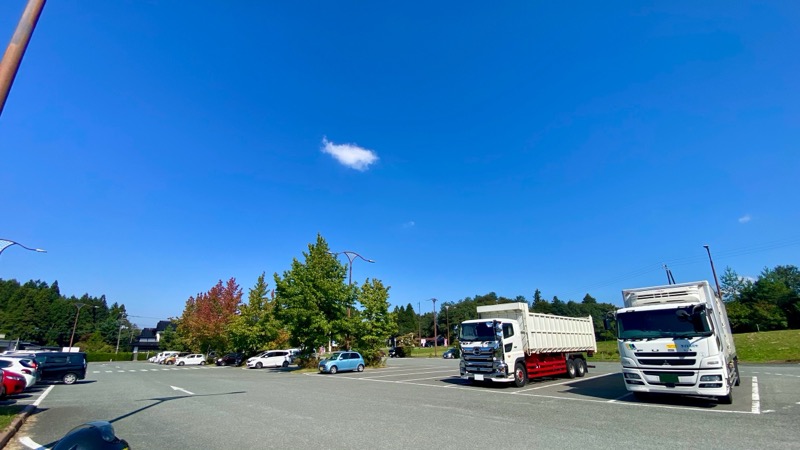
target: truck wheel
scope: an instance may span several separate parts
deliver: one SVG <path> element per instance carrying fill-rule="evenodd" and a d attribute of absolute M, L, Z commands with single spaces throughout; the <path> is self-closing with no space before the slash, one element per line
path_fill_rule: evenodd
<path fill-rule="evenodd" d="M 572 359 L 567 359 L 566 364 L 567 371 L 566 374 L 568 378 L 572 379 L 576 377 L 576 371 L 575 364 Z"/>
<path fill-rule="evenodd" d="M 718 397 L 718 403 L 728 405 L 732 404 L 733 400 L 732 393 L 732 389 L 727 395 Z"/>
<path fill-rule="evenodd" d="M 581 358 L 579 358 L 574 360 L 575 368 L 577 377 L 583 377 L 586 373 L 587 369 L 585 361 Z"/>
<path fill-rule="evenodd" d="M 633 391 L 633 394 L 636 399 L 640 401 L 646 401 L 649 399 L 649 395 L 647 393 L 643 392 Z"/>
<path fill-rule="evenodd" d="M 735 379 L 734 386 L 739 386 L 740 384 L 740 375 L 738 363 L 738 359 L 734 359 L 734 367 Z"/>
<path fill-rule="evenodd" d="M 515 366 L 514 373 L 514 383 L 516 387 L 521 388 L 525 386 L 527 382 L 527 372 L 524 365 L 518 362 Z"/>

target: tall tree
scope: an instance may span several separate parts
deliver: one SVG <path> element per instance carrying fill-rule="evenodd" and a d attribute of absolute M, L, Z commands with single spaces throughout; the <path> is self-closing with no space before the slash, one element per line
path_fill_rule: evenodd
<path fill-rule="evenodd" d="M 200 293 L 188 299 L 182 316 L 178 321 L 178 333 L 191 351 L 206 352 L 213 350 L 222 350 L 228 348 L 226 329 L 241 305 L 242 291 L 234 278 L 230 278 L 224 285 L 221 280 L 206 293 Z"/>
<path fill-rule="evenodd" d="M 308 245 L 308 252 L 303 253 L 304 259 L 303 263 L 294 258 L 290 270 L 284 272 L 283 277 L 275 273 L 276 294 L 278 317 L 290 333 L 291 344 L 300 346 L 304 354 L 308 354 L 320 346 L 326 345 L 331 341 L 342 342 L 348 334 L 352 334 L 349 325 L 352 321 L 347 318 L 348 308 L 354 308 L 354 290 L 346 284 L 346 267 L 331 254 L 326 241 L 318 234 L 316 243 Z"/>
<path fill-rule="evenodd" d="M 367 279 L 360 289 L 358 297 L 361 308 L 358 315 L 360 323 L 356 330 L 357 346 L 369 363 L 376 364 L 381 361 L 380 352 L 391 335 L 397 332 L 397 326 L 394 315 L 388 312 L 389 304 L 389 286 L 385 287 L 380 280 L 372 279 Z"/>
<path fill-rule="evenodd" d="M 270 300 L 270 293 L 265 278 L 265 272 L 258 277 L 256 284 L 249 290 L 248 303 L 241 306 L 239 314 L 232 319 L 227 328 L 230 338 L 230 350 L 242 351 L 248 355 L 260 350 L 270 350 L 286 346 L 288 342 L 288 333 L 276 319 L 274 308 L 274 300 Z"/>

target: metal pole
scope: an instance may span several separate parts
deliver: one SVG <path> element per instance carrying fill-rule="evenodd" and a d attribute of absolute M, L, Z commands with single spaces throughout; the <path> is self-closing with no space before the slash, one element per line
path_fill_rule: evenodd
<path fill-rule="evenodd" d="M 31 248 L 17 242 L 6 239 L 0 238 L 0 255 L 6 249 L 14 245 L 17 245 L 27 250 L 44 253 L 46 253 L 46 250 L 38 248 Z"/>
<path fill-rule="evenodd" d="M 75 305 L 77 308 L 75 319 L 72 331 L 69 345 L 70 351 L 71 351 L 74 339 L 76 328 L 78 321 L 80 309 L 85 305 L 77 302 Z"/>
<path fill-rule="evenodd" d="M 447 345 L 451 345 L 450 339 L 450 335 L 449 316 L 449 310 L 450 304 L 446 305 L 446 314 L 447 334 Z"/>
<path fill-rule="evenodd" d="M 120 325 L 118 333 L 118 339 L 117 341 L 115 353 L 118 353 L 122 329 L 126 327 L 124 325 Z"/>
<path fill-rule="evenodd" d="M 419 340 L 420 346 L 422 346 L 421 337 L 421 314 L 422 316 L 421 309 L 421 302 L 418 302 L 418 310 L 417 314 L 418 318 L 419 336 Z"/>
<path fill-rule="evenodd" d="M 722 300 L 721 291 L 718 279 L 716 273 L 712 257 L 711 256 L 709 245 L 705 245 L 703 246 L 707 251 L 710 263 L 712 270 L 712 272 L 716 286 L 717 292 L 718 297 Z"/>
<path fill-rule="evenodd" d="M 432 298 L 433 306 L 433 316 L 434 334 L 433 339 L 434 337 L 434 357 L 438 356 L 437 355 L 438 334 L 437 330 L 436 317 L 436 312 L 435 305 L 437 300 L 436 298 Z"/>
<path fill-rule="evenodd" d="M 33 31 L 37 23 L 46 0 L 29 0 L 10 42 L 0 63 L 0 115 L 1 115 L 10 90 Z"/>

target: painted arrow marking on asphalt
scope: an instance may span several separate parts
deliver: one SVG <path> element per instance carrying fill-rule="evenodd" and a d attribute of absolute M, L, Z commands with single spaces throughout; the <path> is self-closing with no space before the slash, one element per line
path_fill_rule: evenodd
<path fill-rule="evenodd" d="M 191 392 L 186 390 L 179 387 L 174 386 L 170 386 L 173 390 L 180 391 L 190 395 L 194 395 L 195 394 Z"/>

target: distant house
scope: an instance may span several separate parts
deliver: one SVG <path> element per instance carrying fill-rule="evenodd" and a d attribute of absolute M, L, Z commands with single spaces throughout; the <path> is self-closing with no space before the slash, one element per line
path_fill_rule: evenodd
<path fill-rule="evenodd" d="M 165 331 L 170 327 L 174 330 L 176 326 L 172 321 L 158 321 L 156 328 L 143 328 L 139 336 L 134 341 L 132 344 L 134 353 L 143 352 L 151 352 L 159 350 L 159 343 Z"/>

